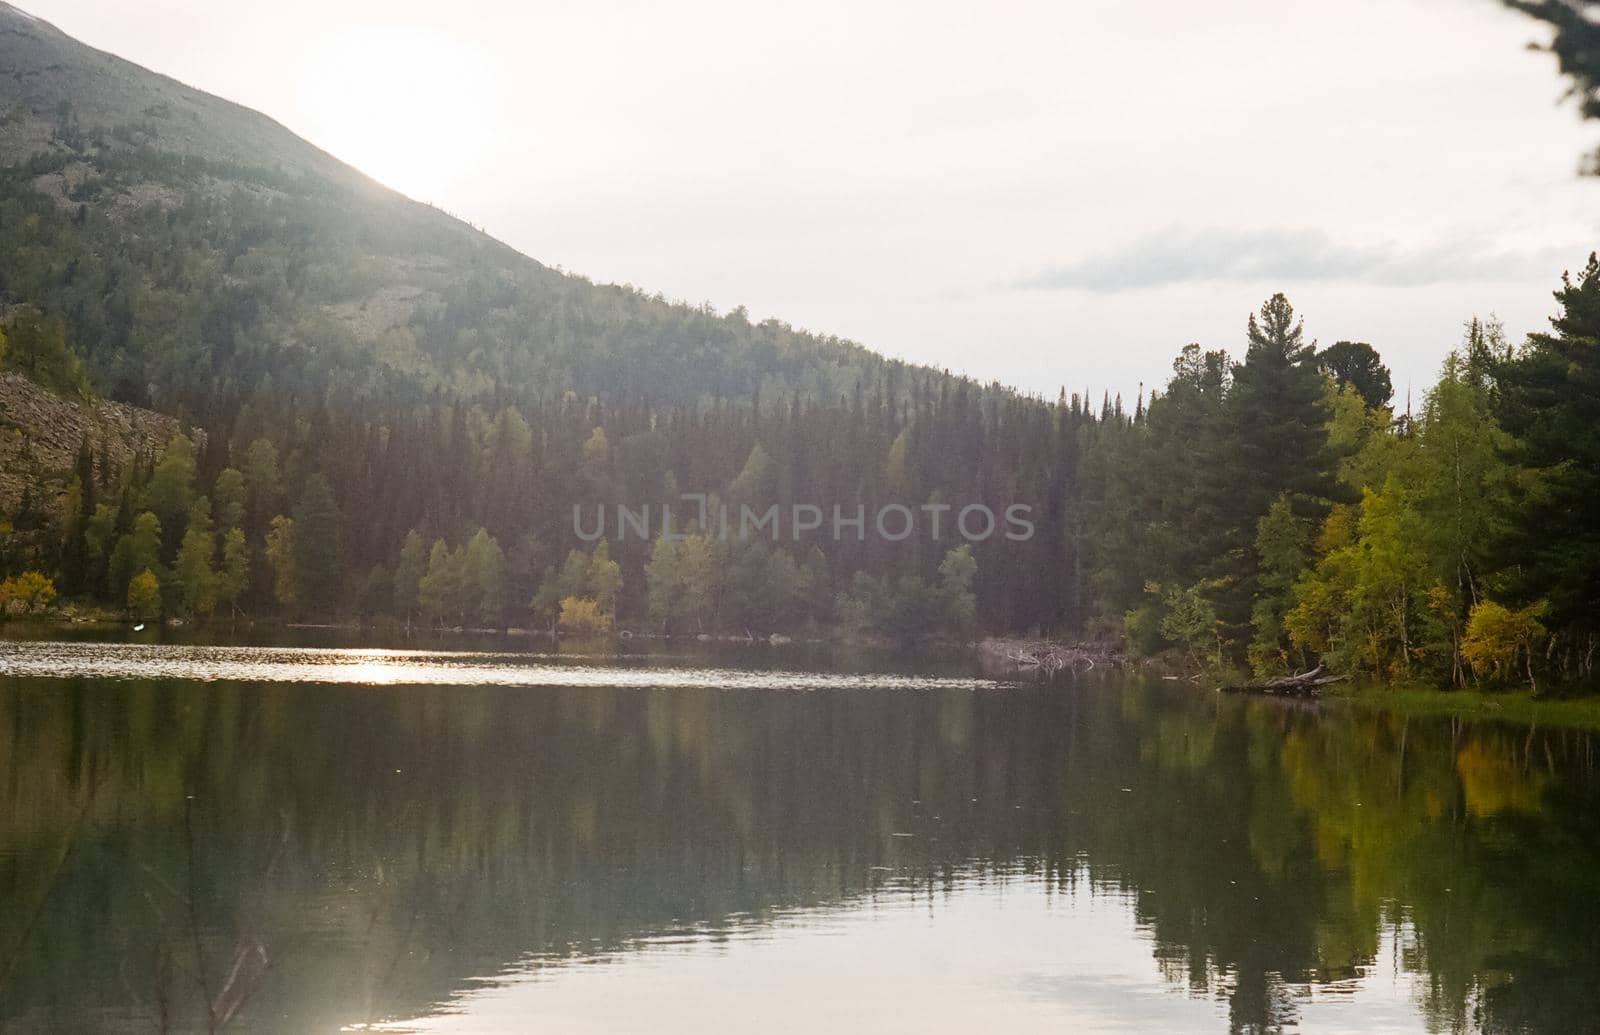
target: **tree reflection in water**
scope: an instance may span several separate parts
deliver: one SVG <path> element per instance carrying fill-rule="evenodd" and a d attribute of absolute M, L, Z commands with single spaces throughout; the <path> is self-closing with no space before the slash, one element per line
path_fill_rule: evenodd
<path fill-rule="evenodd" d="M 705 938 L 728 926 L 764 924 L 781 911 L 843 905 L 890 882 L 935 889 L 1020 871 L 1062 886 L 1085 880 L 1125 896 L 1168 983 L 1225 1000 L 1234 1030 L 1266 1031 L 1291 1023 L 1308 988 L 1336 989 L 1374 964 L 1387 937 L 1416 981 L 1420 1017 L 1435 1030 L 1572 1030 L 1600 1011 L 1600 815 L 1592 736 L 1289 707 L 1106 679 L 1036 690 L 827 690 L 395 688 L 8 679 L 0 693 L 0 1025 L 118 1030 L 333 1030 L 346 1023 L 422 1015 L 473 979 L 522 961 L 624 952 L 641 938 L 688 923 Z"/>

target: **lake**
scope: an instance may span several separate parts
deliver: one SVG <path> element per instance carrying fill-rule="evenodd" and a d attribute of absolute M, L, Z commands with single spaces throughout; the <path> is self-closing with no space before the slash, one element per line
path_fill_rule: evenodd
<path fill-rule="evenodd" d="M 1166 682 L 1095 673 L 1040 686 L 994 681 L 959 659 L 842 658 L 811 651 L 529 654 L 508 650 L 353 650 L 334 645 L 236 647 L 0 641 L 0 1031 L 696 1032 L 1241 1031 L 1593 1031 L 1600 1013 L 1600 781 L 1593 735 L 1225 697 Z"/>

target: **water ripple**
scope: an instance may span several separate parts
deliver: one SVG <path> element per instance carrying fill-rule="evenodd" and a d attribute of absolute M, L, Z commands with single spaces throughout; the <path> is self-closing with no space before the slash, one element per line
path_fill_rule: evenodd
<path fill-rule="evenodd" d="M 374 686 L 419 685 L 526 687 L 694 688 L 737 690 L 979 690 L 1000 688 L 1006 684 L 984 679 L 927 677 L 896 674 L 843 674 L 699 667 L 628 667 L 615 664 L 573 663 L 571 655 L 389 650 L 126 644 L 28 641 L 0 643 L 0 677 L 127 680 L 167 680 L 337 684 Z"/>

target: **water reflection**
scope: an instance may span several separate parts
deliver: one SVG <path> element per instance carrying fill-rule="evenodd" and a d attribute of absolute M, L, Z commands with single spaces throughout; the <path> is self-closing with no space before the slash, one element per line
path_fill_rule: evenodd
<path fill-rule="evenodd" d="M 12 1030 L 458 1030 L 683 1030 L 756 1024 L 781 1030 L 1134 1029 L 1207 1029 L 1578 1030 L 1600 1008 L 1600 827 L 1593 738 L 1567 733 L 1299 710 L 1111 680 L 1039 689 L 889 679 L 878 689 L 810 674 L 805 695 L 729 689 L 783 686 L 790 676 L 691 665 L 661 669 L 623 660 L 608 684 L 573 686 L 522 678 L 540 692 L 409 677 L 382 691 L 336 683 L 104 678 L 111 651 L 94 651 L 93 678 L 0 677 L 0 1024 Z M 529 669 L 529 658 L 382 655 L 384 666 L 467 672 Z M 247 664 L 332 668 L 373 663 L 371 657 L 253 657 Z M 536 660 L 541 673 L 599 670 L 595 661 Z"/>

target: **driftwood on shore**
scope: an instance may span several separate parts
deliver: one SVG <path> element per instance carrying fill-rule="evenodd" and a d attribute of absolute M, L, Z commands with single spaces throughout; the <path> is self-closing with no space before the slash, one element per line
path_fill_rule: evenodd
<path fill-rule="evenodd" d="M 1279 696 L 1308 697 L 1317 696 L 1323 686 L 1339 682 L 1347 677 L 1328 675 L 1323 665 L 1319 665 L 1314 669 L 1304 673 L 1272 678 L 1258 683 L 1221 687 L 1226 692 L 1252 693 Z"/>
<path fill-rule="evenodd" d="M 985 667 L 995 670 L 1017 673 L 1029 673 L 1048 676 L 1064 670 L 1086 671 L 1121 665 L 1125 659 L 1121 651 L 1109 645 L 1093 643 L 1068 644 L 1043 640 L 989 638 L 979 645 L 980 657 Z"/>

